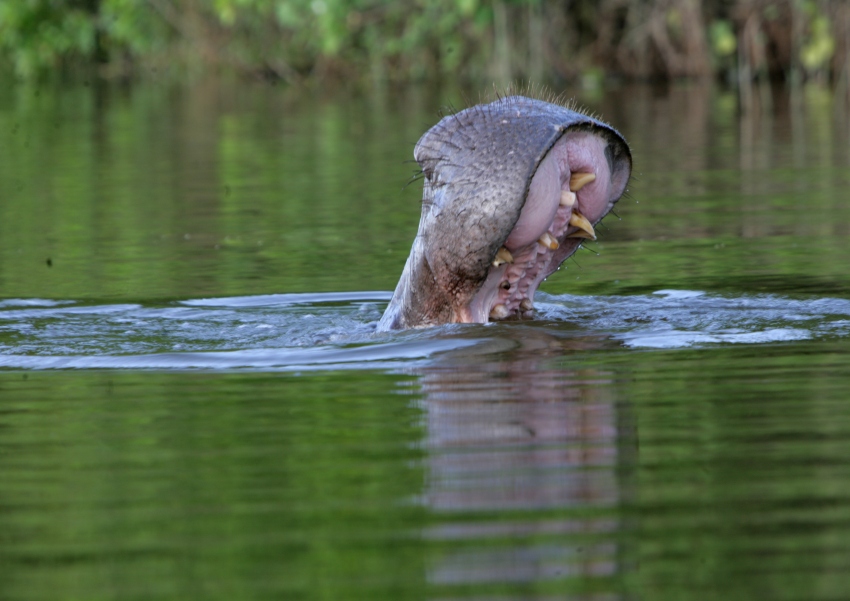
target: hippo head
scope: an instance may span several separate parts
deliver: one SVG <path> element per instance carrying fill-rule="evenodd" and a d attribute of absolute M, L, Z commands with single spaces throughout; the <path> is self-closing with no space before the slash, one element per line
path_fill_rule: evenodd
<path fill-rule="evenodd" d="M 422 211 L 418 232 L 397 288 L 378 326 L 379 331 L 451 323 L 478 323 L 533 315 L 533 296 L 540 283 L 580 246 L 584 239 L 596 239 L 593 226 L 607 214 L 626 189 L 632 167 L 629 147 L 617 131 L 599 120 L 555 104 L 519 96 L 510 96 L 447 116 L 420 138 L 413 153 L 424 174 Z"/>

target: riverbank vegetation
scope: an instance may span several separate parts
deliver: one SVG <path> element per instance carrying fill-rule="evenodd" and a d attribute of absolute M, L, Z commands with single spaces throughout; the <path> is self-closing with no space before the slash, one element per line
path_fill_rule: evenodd
<path fill-rule="evenodd" d="M 108 77 L 132 77 L 164 73 L 234 72 L 300 84 L 329 80 L 403 82 L 451 78 L 458 81 L 591 80 L 612 77 L 651 79 L 713 76 L 730 80 L 828 78 L 846 85 L 850 74 L 850 3 L 842 0 L 208 0 L 4 0 L 0 5 L 0 59 L 21 78 L 33 79 L 52 73 L 84 70 Z"/>

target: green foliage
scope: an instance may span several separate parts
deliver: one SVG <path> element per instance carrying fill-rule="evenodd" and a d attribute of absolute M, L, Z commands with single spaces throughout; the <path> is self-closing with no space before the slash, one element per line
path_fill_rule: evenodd
<path fill-rule="evenodd" d="M 713 22 L 709 29 L 710 38 L 714 55 L 719 58 L 725 58 L 734 55 L 737 47 L 737 41 L 731 23 L 726 20 L 719 19 Z"/>
<path fill-rule="evenodd" d="M 166 22 L 151 10 L 145 2 L 137 0 L 102 0 L 98 22 L 105 39 L 104 44 L 109 46 L 108 50 L 111 57 L 125 51 L 136 57 L 159 50 L 170 40 L 170 32 Z"/>
<path fill-rule="evenodd" d="M 166 24 L 143 3 L 136 0 L 4 0 L 0 5 L 0 51 L 10 59 L 16 73 L 26 78 L 31 78 L 52 69 L 77 62 L 85 64 L 116 60 L 125 54 L 140 56 L 155 50 L 167 41 L 168 33 Z"/>
<path fill-rule="evenodd" d="M 801 52 L 801 61 L 805 69 L 810 72 L 823 70 L 827 67 L 835 52 L 835 41 L 830 30 L 831 25 L 827 17 L 819 11 L 816 2 L 807 2 L 805 8 L 808 13 L 809 29 L 807 38 Z"/>
<path fill-rule="evenodd" d="M 793 41 L 762 38 L 774 46 L 794 47 L 799 56 L 782 59 L 799 61 L 809 73 L 827 70 L 836 51 L 836 40 L 845 38 L 840 19 L 832 18 L 841 5 L 838 0 L 781 1 L 758 9 L 745 0 L 702 0 L 697 11 L 690 0 L 597 2 L 590 0 L 554 3 L 537 0 L 3 0 L 0 4 L 0 54 L 19 76 L 29 78 L 74 65 L 95 66 L 108 73 L 125 73 L 147 66 L 233 70 L 269 74 L 292 82 L 321 78 L 409 81 L 448 77 L 466 80 L 577 77 L 592 70 L 635 76 L 672 76 L 705 74 L 704 66 L 711 61 L 717 74 L 735 70 L 735 50 L 745 22 L 752 16 L 777 36 L 805 30 L 804 39 Z M 688 43 L 701 28 L 709 44 Z M 804 28 L 789 27 L 793 19 L 802 19 Z M 695 65 L 690 73 L 672 65 Z M 666 55 L 665 60 L 652 62 L 657 55 Z"/>
<path fill-rule="evenodd" d="M 95 24 L 91 16 L 82 9 L 49 0 L 6 0 L 0 4 L 0 48 L 10 54 L 16 71 L 23 76 L 31 76 L 43 69 L 55 66 L 61 57 L 78 54 L 90 57 L 95 47 Z"/>

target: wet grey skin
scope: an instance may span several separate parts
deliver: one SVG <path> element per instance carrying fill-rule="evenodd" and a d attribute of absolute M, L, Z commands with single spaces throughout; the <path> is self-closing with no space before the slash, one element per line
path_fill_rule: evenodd
<path fill-rule="evenodd" d="M 473 323 L 533 317 L 533 296 L 540 283 L 576 251 L 585 239 L 596 239 L 594 228 L 626 190 L 631 171 L 631 155 L 627 143 L 615 129 L 600 120 L 559 105 L 520 96 L 510 96 L 487 104 L 477 105 L 444 118 L 424 134 L 415 146 L 414 156 L 424 172 L 424 188 L 419 229 L 396 290 L 377 328 L 381 331 L 458 323 Z"/>

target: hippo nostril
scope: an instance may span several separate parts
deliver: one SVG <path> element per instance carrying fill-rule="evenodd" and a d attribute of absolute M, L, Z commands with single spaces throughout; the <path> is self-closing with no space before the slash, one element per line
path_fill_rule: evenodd
<path fill-rule="evenodd" d="M 582 189 L 585 185 L 595 181 L 596 177 L 595 173 L 577 173 L 572 173 L 570 180 L 570 190 L 576 192 Z"/>

